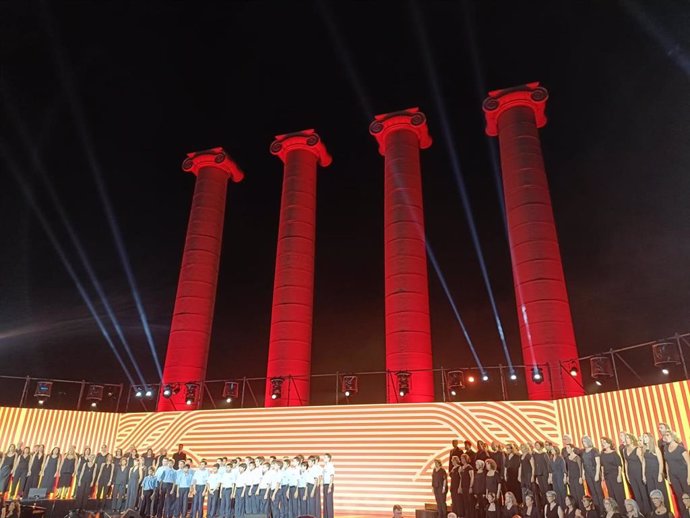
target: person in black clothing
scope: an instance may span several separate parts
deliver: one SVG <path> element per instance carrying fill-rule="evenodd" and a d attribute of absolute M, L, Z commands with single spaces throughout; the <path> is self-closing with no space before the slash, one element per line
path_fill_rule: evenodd
<path fill-rule="evenodd" d="M 461 515 L 460 479 L 460 460 L 458 456 L 453 456 L 451 459 L 450 480 L 451 503 L 451 510 L 459 516 Z"/>
<path fill-rule="evenodd" d="M 606 497 L 604 500 L 604 509 L 605 515 L 601 518 L 622 518 L 619 509 L 617 502 L 614 498 Z"/>
<path fill-rule="evenodd" d="M 488 459 L 485 464 L 486 468 L 486 474 L 485 478 L 486 490 L 487 494 L 489 493 L 493 493 L 497 499 L 501 492 L 501 475 L 497 468 L 496 463 L 493 459 Z"/>
<path fill-rule="evenodd" d="M 655 490 L 651 492 L 650 497 L 653 509 L 649 516 L 652 518 L 674 518 L 673 514 L 667 508 L 663 498 L 663 494 L 659 490 Z"/>
<path fill-rule="evenodd" d="M 626 432 L 623 453 L 625 461 L 625 470 L 627 479 L 635 499 L 639 506 L 642 513 L 646 515 L 651 512 L 651 508 L 646 487 L 644 481 L 644 458 L 642 449 L 640 448 L 636 436 Z"/>
<path fill-rule="evenodd" d="M 601 437 L 602 451 L 600 457 L 602 470 L 609 497 L 613 498 L 617 504 L 617 508 L 621 508 L 624 506 L 625 494 L 622 477 L 622 464 L 621 459 L 617 451 L 613 449 L 613 444 L 611 439 L 606 437 Z"/>
<path fill-rule="evenodd" d="M 485 518 L 499 518 L 500 513 L 501 511 L 500 506 L 497 502 L 496 493 L 492 492 L 487 492 L 486 494 L 487 506 L 485 512 Z"/>
<path fill-rule="evenodd" d="M 592 496 L 585 495 L 581 500 L 583 512 L 583 518 L 600 518 L 599 511 L 595 505 Z M 603 499 L 602 504 L 603 506 Z"/>
<path fill-rule="evenodd" d="M 584 494 L 582 460 L 575 452 L 573 445 L 568 445 L 566 449 L 568 456 L 566 459 L 566 468 L 569 493 L 573 498 L 575 508 L 578 506 L 580 501 Z"/>
<path fill-rule="evenodd" d="M 474 473 L 474 479 L 471 488 L 471 490 L 477 511 L 477 518 L 485 518 L 486 501 L 487 481 L 485 467 L 485 461 L 478 459 L 475 462 L 476 469 Z"/>
<path fill-rule="evenodd" d="M 551 462 L 547 453 L 544 449 L 544 443 L 540 441 L 536 441 L 534 444 L 534 450 L 532 454 L 534 469 L 534 477 L 536 481 L 536 489 L 535 497 L 537 508 L 541 509 L 546 503 L 545 493 L 549 490 L 549 481 L 551 473 Z"/>
<path fill-rule="evenodd" d="M 77 473 L 76 490 L 76 501 L 75 505 L 78 510 L 83 510 L 87 507 L 89 498 L 92 492 L 96 477 L 96 468 L 95 457 L 94 455 L 90 455 L 84 464 L 83 462 L 79 471 Z"/>
<path fill-rule="evenodd" d="M 506 482 L 506 491 L 512 492 L 515 495 L 521 495 L 521 491 L 519 478 L 520 462 L 520 457 L 515 450 L 515 447 L 511 444 L 507 444 L 505 450 L 506 450 L 506 454 L 504 462 L 504 479 Z"/>
<path fill-rule="evenodd" d="M 548 491 L 546 494 L 547 503 L 544 509 L 544 518 L 564 518 L 563 510 L 558 504 L 556 500 L 557 496 L 555 491 Z"/>
<path fill-rule="evenodd" d="M 28 478 L 29 466 L 31 455 L 31 451 L 29 447 L 24 447 L 21 454 L 18 456 L 13 469 L 12 476 L 12 482 L 10 490 L 10 496 L 18 497 L 26 497 L 27 493 L 26 487 Z"/>
<path fill-rule="evenodd" d="M 484 442 L 480 440 L 478 441 L 477 442 L 477 452 L 475 456 L 475 461 L 477 460 L 481 460 L 485 462 L 490 456 L 486 446 L 485 442 Z"/>
<path fill-rule="evenodd" d="M 521 515 L 524 518 L 539 518 L 539 509 L 536 504 L 534 494 L 528 491 L 524 496 L 524 502 L 523 509 Z"/>
<path fill-rule="evenodd" d="M 496 463 L 496 468 L 499 474 L 503 477 L 504 469 L 504 460 L 505 454 L 503 450 L 503 446 L 495 440 L 491 445 L 491 449 L 490 456 L 492 460 Z"/>
<path fill-rule="evenodd" d="M 664 435 L 665 447 L 665 458 L 668 478 L 673 490 L 676 500 L 678 509 L 682 507 L 680 496 L 687 493 L 690 494 L 690 456 L 680 440 L 679 436 L 673 430 L 667 430 Z"/>
<path fill-rule="evenodd" d="M 28 479 L 26 484 L 27 494 L 30 489 L 38 487 L 44 460 L 45 460 L 45 445 L 36 445 L 30 461 L 30 467 L 28 475 Z"/>
<path fill-rule="evenodd" d="M 446 518 L 447 510 L 446 506 L 447 484 L 447 473 L 443 468 L 440 459 L 434 459 L 434 469 L 432 473 L 432 487 L 436 501 L 439 518 Z"/>
<path fill-rule="evenodd" d="M 603 499 L 604 497 L 601 482 L 601 467 L 600 454 L 597 448 L 595 448 L 592 439 L 586 435 L 582 439 L 582 443 L 584 447 L 581 454 L 585 479 L 589 493 L 593 498 L 598 509 L 603 508 Z"/>
<path fill-rule="evenodd" d="M 472 442 L 468 440 L 467 439 L 464 443 L 465 449 L 464 453 L 468 455 L 470 465 L 474 465 L 474 463 L 476 459 L 476 453 L 472 448 Z"/>
<path fill-rule="evenodd" d="M 520 464 L 518 478 L 520 482 L 522 499 L 519 501 L 524 501 L 524 497 L 527 492 L 532 492 L 532 486 L 535 480 L 534 473 L 535 475 L 535 470 L 534 461 L 530 452 L 529 444 L 521 444 L 520 448 L 521 452 L 520 459 Z"/>
<path fill-rule="evenodd" d="M 459 463 L 460 456 L 464 453 L 462 449 L 458 447 L 458 440 L 452 440 L 452 447 L 450 453 L 449 460 L 449 464 L 448 471 L 450 472 L 451 471 L 453 466 L 452 461 L 453 457 L 457 457 Z"/>
<path fill-rule="evenodd" d="M 176 470 L 180 469 L 180 461 L 183 461 L 183 464 L 186 464 L 187 458 L 186 452 L 184 450 L 184 445 L 179 443 L 178 447 L 178 451 L 174 454 L 173 453 L 173 458 L 174 462 L 173 467 Z"/>
<path fill-rule="evenodd" d="M 506 492 L 504 499 L 505 499 L 503 508 L 501 509 L 500 518 L 512 518 L 517 515 L 520 516 L 520 510 L 515 496 L 511 491 Z"/>
<path fill-rule="evenodd" d="M 653 436 L 647 432 L 642 435 L 642 448 L 644 453 L 645 465 L 645 482 L 648 495 L 655 489 L 662 491 L 665 502 L 670 502 L 668 495 L 664 474 L 664 464 L 663 457 L 659 449 Z"/>
<path fill-rule="evenodd" d="M 645 515 L 641 513 L 639 506 L 634 499 L 625 499 L 625 516 L 628 518 L 645 518 Z"/>
<path fill-rule="evenodd" d="M 575 518 L 576 511 L 578 502 L 572 495 L 567 495 L 565 499 L 565 507 L 564 514 L 565 518 Z"/>
<path fill-rule="evenodd" d="M 682 504 L 681 508 L 680 509 L 680 514 L 681 518 L 690 518 L 690 494 L 686 493 L 684 493 L 681 498 Z"/>
<path fill-rule="evenodd" d="M 466 453 L 461 456 L 460 463 L 461 461 L 460 472 L 460 477 L 461 515 L 465 518 L 474 518 L 474 502 L 471 490 L 474 480 L 474 472 L 470 463 L 470 456 Z"/>

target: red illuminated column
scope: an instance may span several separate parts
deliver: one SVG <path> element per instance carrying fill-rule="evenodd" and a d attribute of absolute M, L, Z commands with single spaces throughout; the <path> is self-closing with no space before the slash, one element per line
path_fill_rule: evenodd
<path fill-rule="evenodd" d="M 543 160 L 538 130 L 546 124 L 545 107 L 548 93 L 538 82 L 517 87 L 490 92 L 483 104 L 487 122 L 486 133 L 499 138 L 504 195 L 523 356 L 528 367 L 526 373 L 529 380 L 532 376 L 532 365 L 543 365 L 544 383 L 538 384 L 528 381 L 529 399 L 552 399 L 582 395 L 584 391 L 579 382 L 565 371 L 568 361 L 577 359 L 578 355 L 547 180 Z"/>
<path fill-rule="evenodd" d="M 205 379 L 216 292 L 226 201 L 227 181 L 240 182 L 244 174 L 221 147 L 188 154 L 182 165 L 184 171 L 197 175 L 171 326 L 163 374 L 163 387 L 167 384 L 179 385 L 180 390 L 168 399 L 159 394 L 158 411 L 195 409 L 200 406 L 202 389 L 198 388 L 194 404 L 185 405 L 185 384 L 191 382 L 199 383 Z"/>
<path fill-rule="evenodd" d="M 316 177 L 317 165 L 324 167 L 331 163 L 331 158 L 319 137 L 313 130 L 277 136 L 269 150 L 284 162 L 284 172 L 278 238 L 267 373 L 267 379 L 265 403 L 267 407 L 308 405 L 310 396 L 311 354 L 312 332 L 316 211 Z M 274 384 L 282 381 L 279 395 L 274 393 Z"/>
<path fill-rule="evenodd" d="M 377 116 L 370 126 L 370 133 L 377 139 L 380 154 L 385 157 L 384 198 L 386 369 L 389 373 L 387 384 L 387 399 L 388 403 L 403 402 L 428 402 L 434 400 L 434 388 L 428 293 L 428 285 L 421 176 L 419 150 L 429 148 L 432 142 L 428 132 L 425 115 L 415 108 Z M 401 397 L 396 372 L 410 372 L 409 393 Z"/>

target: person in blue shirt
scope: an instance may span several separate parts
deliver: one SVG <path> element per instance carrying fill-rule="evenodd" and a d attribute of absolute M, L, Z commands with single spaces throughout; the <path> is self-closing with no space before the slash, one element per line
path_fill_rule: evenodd
<path fill-rule="evenodd" d="M 156 489 L 154 493 L 154 501 L 152 514 L 158 518 L 162 517 L 165 499 L 165 490 L 163 484 L 164 475 L 168 467 L 168 462 L 167 458 L 163 457 L 159 459 L 159 464 L 155 472 L 156 484 Z"/>
<path fill-rule="evenodd" d="M 203 509 L 206 492 L 206 486 L 210 473 L 206 466 L 207 466 L 207 461 L 202 458 L 198 469 L 194 470 L 191 494 L 193 498 L 192 507 L 191 518 L 203 518 Z"/>
<path fill-rule="evenodd" d="M 177 480 L 177 473 L 172 466 L 172 461 L 168 460 L 163 473 L 161 487 L 162 485 L 163 503 L 163 518 L 172 518 L 175 504 L 176 501 L 175 484 Z"/>
<path fill-rule="evenodd" d="M 177 470 L 175 486 L 176 502 L 173 511 L 173 516 L 176 517 L 185 518 L 187 514 L 189 494 L 192 486 L 193 475 L 189 464 L 185 464 Z"/>
<path fill-rule="evenodd" d="M 148 468 L 148 474 L 143 479 L 141 484 L 142 490 L 142 501 L 140 507 L 141 515 L 145 518 L 149 518 L 152 513 L 152 498 L 157 486 L 157 480 L 155 476 L 155 470 L 152 466 Z"/>

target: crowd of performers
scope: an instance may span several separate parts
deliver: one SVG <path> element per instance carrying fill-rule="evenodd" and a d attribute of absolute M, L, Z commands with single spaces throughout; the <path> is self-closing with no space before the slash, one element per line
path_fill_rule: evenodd
<path fill-rule="evenodd" d="M 58 499 L 76 499 L 75 509 L 87 510 L 89 499 L 96 498 L 97 511 L 122 512 L 127 509 L 138 510 L 142 517 L 173 518 L 241 518 L 247 514 L 270 514 L 274 518 L 295 518 L 302 515 L 327 518 L 333 518 L 333 496 L 335 469 L 330 455 L 284 458 L 268 457 L 218 458 L 214 463 L 202 458 L 197 466 L 192 466 L 181 444 L 170 458 L 164 449 L 157 455 L 150 449 L 140 456 L 135 448 L 125 453 L 118 449 L 112 455 L 104 444 L 96 455 L 87 447 L 78 455 L 72 447 L 63 455 L 58 447 L 45 455 L 43 445 L 18 449 L 11 444 L 0 463 L 0 497 L 8 493 L 11 498 L 27 497 L 30 488 L 41 488 Z"/>
<path fill-rule="evenodd" d="M 659 427 L 659 439 L 647 432 L 639 436 L 625 432 L 620 432 L 618 445 L 609 437 L 601 437 L 599 450 L 590 436 L 582 437 L 580 446 L 575 444 L 570 436 L 564 434 L 562 447 L 545 441 L 519 445 L 477 442 L 475 451 L 473 442 L 465 441 L 463 449 L 458 446 L 458 441 L 453 441 L 448 472 L 437 459 L 431 479 L 440 518 L 447 516 L 447 493 L 450 492 L 453 515 L 463 518 L 511 518 L 517 515 L 527 518 L 618 518 L 624 515 L 633 518 L 641 517 L 668 518 L 672 516 L 669 497 L 674 498 L 677 512 L 685 518 L 690 518 L 690 458 L 678 435 L 662 422 Z"/>

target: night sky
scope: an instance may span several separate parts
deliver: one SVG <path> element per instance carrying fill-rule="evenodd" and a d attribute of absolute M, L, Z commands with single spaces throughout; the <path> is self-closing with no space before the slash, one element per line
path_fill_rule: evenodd
<path fill-rule="evenodd" d="M 383 237 L 383 161 L 367 128 L 374 115 L 418 105 L 427 115 L 434 145 L 421 153 L 427 237 L 484 365 L 506 364 L 448 154 L 448 143 L 456 149 L 513 361 L 521 362 L 510 259 L 480 106 L 486 91 L 538 80 L 549 90 L 548 123 L 541 135 L 579 351 L 583 355 L 690 331 L 690 71 L 680 66 L 690 46 L 690 9 L 685 2 L 599 2 L 333 2 L 4 2 L 0 8 L 0 135 L 3 145 L 0 205 L 0 374 L 42 376 L 120 383 L 126 380 L 8 165 L 13 161 L 92 296 L 96 298 L 31 154 L 38 156 L 83 244 L 147 380 L 157 382 L 156 373 L 86 152 L 90 145 L 111 202 L 162 362 L 165 350 L 195 177 L 180 170 L 186 152 L 222 145 L 247 173 L 244 182 L 230 185 L 208 378 L 265 376 L 282 171 L 282 163 L 267 151 L 274 135 L 315 127 L 335 159 L 331 167 L 319 171 L 313 373 L 384 370 Z M 473 366 L 473 359 L 431 264 L 429 278 L 435 367 Z M 328 378 L 313 385 L 314 403 L 333 402 L 333 380 Z M 361 401 L 383 401 L 383 381 L 371 382 Z M 647 372 L 652 353 L 625 356 L 642 373 Z M 496 383 L 462 397 L 498 397 Z M 16 398 L 18 383 L 8 383 L 2 400 Z M 451 132 L 443 132 L 439 106 L 445 109 Z M 30 149 L 23 142 L 17 121 L 29 132 Z M 518 383 L 510 396 L 525 395 Z M 433 80 L 443 98 L 434 98 Z"/>

